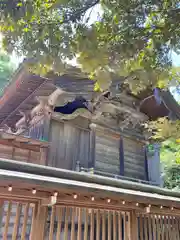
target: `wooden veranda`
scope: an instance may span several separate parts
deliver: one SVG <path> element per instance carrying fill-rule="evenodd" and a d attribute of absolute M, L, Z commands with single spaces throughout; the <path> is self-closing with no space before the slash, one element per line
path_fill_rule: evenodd
<path fill-rule="evenodd" d="M 65 240 L 130 240 L 176 240 L 180 239 L 180 197 L 178 193 L 174 193 L 160 188 L 138 183 L 131 184 L 127 181 L 107 178 L 84 173 L 78 173 L 65 170 L 50 168 L 27 163 L 23 163 L 1 159 L 0 182 L 0 239 L 45 240 Z"/>

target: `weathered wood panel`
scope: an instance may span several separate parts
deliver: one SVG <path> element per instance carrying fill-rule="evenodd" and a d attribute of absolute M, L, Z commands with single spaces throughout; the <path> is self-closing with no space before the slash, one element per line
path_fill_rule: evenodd
<path fill-rule="evenodd" d="M 98 170 L 109 173 L 116 174 L 120 175 L 120 164 L 119 155 L 120 139 L 112 137 L 111 135 L 106 135 L 98 131 L 96 133 L 96 137 L 95 156 L 95 169 Z"/>
<path fill-rule="evenodd" d="M 89 164 L 90 140 L 90 132 L 86 130 L 81 129 L 68 123 L 59 122 L 59 121 L 52 120 L 50 126 L 50 134 L 49 136 L 50 148 L 48 156 L 48 165 L 60 168 L 68 169 L 72 170 L 76 168 L 76 164 L 78 160 L 79 162 L 81 167 L 83 167 L 87 168 Z"/>
<path fill-rule="evenodd" d="M 33 163 L 40 164 L 40 152 L 37 152 L 26 149 L 23 149 L 18 147 L 14 147 L 6 145 L 0 144 L 0 156 L 1 158 L 17 160 L 18 161 L 29 162 Z"/>
<path fill-rule="evenodd" d="M 13 155 L 14 149 L 14 148 L 10 146 L 5 145 L 1 145 L 0 143 L 0 157 L 3 158 L 8 159 L 12 159 L 12 158 L 14 154 Z"/>
<path fill-rule="evenodd" d="M 131 178 L 135 178 L 145 180 L 145 158 L 144 147 L 143 143 L 137 141 L 132 139 L 127 138 L 123 138 L 124 148 L 124 175 Z"/>

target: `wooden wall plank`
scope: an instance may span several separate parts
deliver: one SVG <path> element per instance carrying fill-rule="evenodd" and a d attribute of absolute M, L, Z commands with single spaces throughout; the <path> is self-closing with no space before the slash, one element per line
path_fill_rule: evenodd
<path fill-rule="evenodd" d="M 95 169 L 101 171 L 118 175 L 120 174 L 120 170 L 119 151 L 119 139 L 115 138 L 111 137 L 113 136 L 103 134 L 100 132 L 96 132 L 96 142 Z"/>
<path fill-rule="evenodd" d="M 50 143 L 50 147 L 48 155 L 48 165 L 60 168 L 72 170 L 75 170 L 77 161 L 79 161 L 81 166 L 81 167 L 88 168 L 90 160 L 89 161 L 90 149 L 90 132 L 76 127 L 71 124 L 67 123 L 60 122 L 53 120 L 51 122 L 49 138 Z"/>
<path fill-rule="evenodd" d="M 143 143 L 135 141 L 135 140 L 123 137 L 124 149 L 124 175 L 128 177 L 140 179 L 145 180 L 145 163 L 144 165 L 145 160 L 144 147 Z"/>

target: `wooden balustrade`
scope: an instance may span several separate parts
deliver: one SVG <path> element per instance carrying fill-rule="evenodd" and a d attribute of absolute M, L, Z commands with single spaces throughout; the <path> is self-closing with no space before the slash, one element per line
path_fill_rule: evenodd
<path fill-rule="evenodd" d="M 83 207 L 55 205 L 51 207 L 39 205 L 41 203 L 33 204 L 27 201 L 28 202 L 18 202 L 13 200 L 7 201 L 1 201 L 0 210 L 1 214 L 0 217 L 0 239 L 5 240 L 10 239 L 14 240 L 19 239 L 24 240 L 28 239 L 33 240 L 107 240 L 162 240 L 167 239 L 180 240 L 180 217 L 167 215 L 147 214 L 137 213 L 134 211 L 118 211 L 114 210 L 83 208 Z"/>

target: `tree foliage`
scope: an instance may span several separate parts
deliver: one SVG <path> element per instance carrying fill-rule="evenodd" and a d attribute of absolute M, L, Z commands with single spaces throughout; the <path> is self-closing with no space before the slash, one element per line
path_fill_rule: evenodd
<path fill-rule="evenodd" d="M 164 141 L 161 146 L 160 156 L 161 162 L 163 166 L 164 170 L 163 172 L 164 176 L 163 175 L 164 181 L 164 186 L 170 189 L 179 190 L 180 190 L 180 173 L 179 175 L 180 167 L 180 142 L 172 138 L 171 139 Z"/>
<path fill-rule="evenodd" d="M 36 71 L 43 74 L 52 69 L 56 72 L 61 73 L 67 70 L 64 61 L 76 57 L 84 72 L 89 75 L 92 79 L 98 79 L 101 88 L 105 88 L 113 72 L 119 76 L 123 76 L 125 80 L 129 82 L 132 89 L 136 92 L 148 86 L 153 86 L 157 85 L 164 87 L 174 79 L 179 80 L 179 73 L 177 69 L 172 69 L 170 54 L 172 50 L 178 52 L 180 51 L 180 31 L 179 24 L 180 16 L 179 1 L 175 0 L 155 0 L 153 1 L 145 0 L 60 0 L 3 0 L 0 6 L 1 30 L 4 35 L 4 48 L 10 51 L 13 49 L 18 53 L 36 59 Z M 89 25 L 89 19 L 98 4 L 101 6 L 102 12 L 100 19 Z"/>
<path fill-rule="evenodd" d="M 178 164 L 177 164 L 170 166 L 171 167 L 165 169 L 164 176 L 164 185 L 166 188 L 178 191 L 180 190 L 180 173 L 179 175 L 180 169 L 180 165 Z"/>
<path fill-rule="evenodd" d="M 163 142 L 161 146 L 161 155 L 160 153 L 161 162 L 165 165 L 163 166 L 168 167 L 176 164 L 180 164 L 180 143 L 176 140 L 172 138 Z"/>
<path fill-rule="evenodd" d="M 160 118 L 156 121 L 153 121 L 149 122 L 148 126 L 148 130 L 155 133 L 153 137 L 155 139 L 160 141 L 172 138 L 177 139 L 177 140 L 180 139 L 180 120 L 172 121 L 171 121 L 166 118 Z"/>
<path fill-rule="evenodd" d="M 11 61 L 10 56 L 3 52 L 0 52 L 0 96 L 3 92 L 4 87 L 8 84 L 8 83 L 12 73 L 14 70 L 14 65 Z"/>
<path fill-rule="evenodd" d="M 171 55 L 172 51 L 180 53 L 180 9 L 179 1 L 174 0 L 94 0 L 5 0 L 0 3 L 0 18 L 1 22 L 0 29 L 4 36 L 3 43 L 4 49 L 11 52 L 13 49 L 18 54 L 34 60 L 28 63 L 29 67 L 35 72 L 44 75 L 53 70 L 55 73 L 62 74 L 68 71 L 67 60 L 71 60 L 75 58 L 80 66 L 83 73 L 87 76 L 96 81 L 95 90 L 107 89 L 111 81 L 115 77 L 129 83 L 131 89 L 135 94 L 148 87 L 158 86 L 163 89 L 171 85 L 178 85 L 180 81 L 180 73 L 179 68 L 172 66 Z M 179 123 L 164 122 L 165 125 L 169 124 L 170 130 L 165 130 L 161 121 L 159 128 L 158 135 L 163 134 L 171 136 L 178 132 L 179 127 Z M 102 10 L 98 20 L 92 21 L 93 13 L 98 7 Z"/>

